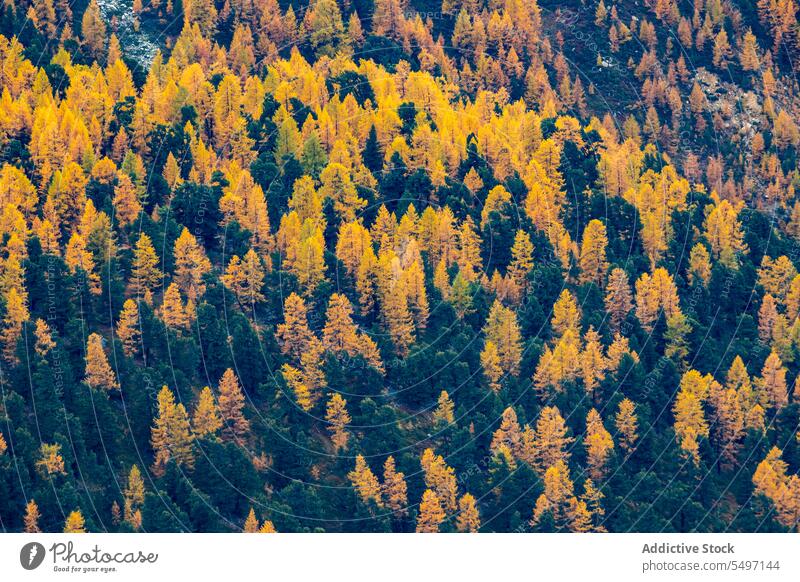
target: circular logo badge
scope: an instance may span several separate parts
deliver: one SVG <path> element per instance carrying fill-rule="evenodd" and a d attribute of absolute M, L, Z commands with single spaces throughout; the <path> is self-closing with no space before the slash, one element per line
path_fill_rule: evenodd
<path fill-rule="evenodd" d="M 46 552 L 44 547 L 41 543 L 35 542 L 30 542 L 23 546 L 20 552 L 20 562 L 23 568 L 27 570 L 33 570 L 41 565 L 45 557 Z"/>

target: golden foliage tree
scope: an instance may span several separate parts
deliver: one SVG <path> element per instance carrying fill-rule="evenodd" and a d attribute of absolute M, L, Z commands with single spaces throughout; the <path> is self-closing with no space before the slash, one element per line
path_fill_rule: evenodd
<path fill-rule="evenodd" d="M 124 353 L 130 357 L 134 357 L 138 352 L 140 348 L 141 336 L 138 305 L 133 299 L 127 299 L 123 305 L 117 325 L 116 332 L 122 343 Z"/>
<path fill-rule="evenodd" d="M 26 505 L 26 509 L 23 522 L 24 522 L 24 531 L 27 533 L 41 533 L 38 523 L 41 516 L 38 506 L 32 498 Z"/>
<path fill-rule="evenodd" d="M 416 533 L 438 533 L 440 525 L 446 517 L 446 515 L 439 498 L 435 492 L 427 488 L 423 494 L 417 521 Z"/>
<path fill-rule="evenodd" d="M 211 269 L 211 264 L 202 247 L 188 229 L 184 228 L 175 243 L 174 247 L 175 269 L 174 278 L 181 291 L 190 299 L 195 302 L 205 291 L 205 284 L 202 279 Z"/>
<path fill-rule="evenodd" d="M 192 448 L 193 437 L 191 433 L 188 417 L 183 403 L 176 405 L 174 395 L 167 386 L 163 386 L 158 395 L 158 414 L 151 429 L 151 443 L 154 453 L 154 461 L 153 472 L 157 475 L 163 475 L 166 464 L 171 460 L 190 469 L 194 466 L 194 452 Z"/>
<path fill-rule="evenodd" d="M 396 470 L 395 461 L 393 456 L 389 456 L 384 463 L 383 474 L 382 492 L 387 506 L 395 515 L 405 515 L 407 512 L 408 501 L 407 500 L 407 486 L 404 474 Z"/>
<path fill-rule="evenodd" d="M 93 333 L 89 335 L 87 343 L 85 377 L 85 381 L 91 388 L 110 390 L 120 388 L 115 374 L 109 363 L 108 359 L 103 348 L 103 339 L 100 335 Z"/>
<path fill-rule="evenodd" d="M 340 394 L 334 392 L 327 404 L 325 420 L 329 424 L 328 429 L 331 434 L 331 439 L 334 445 L 336 451 L 347 449 L 349 437 L 346 427 L 351 422 L 351 418 L 346 408 L 347 401 L 342 398 Z"/>
<path fill-rule="evenodd" d="M 237 378 L 232 369 L 227 368 L 220 380 L 218 390 L 218 401 L 219 413 L 223 424 L 222 433 L 224 438 L 240 442 L 248 437 L 250 430 L 250 423 L 244 416 L 243 411 L 245 403 L 245 398 Z"/>
<path fill-rule="evenodd" d="M 87 533 L 85 527 L 85 520 L 80 510 L 77 510 L 70 512 L 65 522 L 63 533 L 75 534 L 76 533 Z"/>
<path fill-rule="evenodd" d="M 215 435 L 222 427 L 222 423 L 212 390 L 206 385 L 199 394 L 198 401 L 193 412 L 192 423 L 193 431 L 196 437 L 201 438 L 211 435 Z"/>
<path fill-rule="evenodd" d="M 476 501 L 471 494 L 467 493 L 459 499 L 459 503 L 458 516 L 456 520 L 456 528 L 459 532 L 470 533 L 477 533 L 481 526 L 480 517 Z"/>
<path fill-rule="evenodd" d="M 355 467 L 348 475 L 348 478 L 361 499 L 364 503 L 374 502 L 377 507 L 382 507 L 383 503 L 381 495 L 381 487 L 377 478 L 371 470 L 362 455 L 357 455 Z"/>

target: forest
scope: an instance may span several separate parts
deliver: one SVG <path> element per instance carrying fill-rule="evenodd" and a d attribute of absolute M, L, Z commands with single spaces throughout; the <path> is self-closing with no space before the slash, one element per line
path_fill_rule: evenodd
<path fill-rule="evenodd" d="M 4 0 L 0 16 L 0 532 L 520 532 L 800 532 L 800 82 L 800 27 L 794 0 L 78 0 Z"/>

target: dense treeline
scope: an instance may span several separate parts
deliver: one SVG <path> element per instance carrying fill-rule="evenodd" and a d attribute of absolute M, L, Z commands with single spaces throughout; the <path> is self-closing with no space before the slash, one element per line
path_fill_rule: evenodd
<path fill-rule="evenodd" d="M 796 198 L 798 130 L 790 59 L 797 57 L 797 8 L 791 0 L 740 3 L 707 0 L 686 8 L 670 0 L 613 3 L 494 0 L 303 2 L 204 0 L 133 3 L 134 27 L 161 30 L 162 49 L 144 69 L 98 4 L 16 0 L 5 3 L 0 20 L 0 349 L 0 523 L 4 531 L 791 531 L 800 524 L 800 384 L 800 203 Z M 586 30 L 604 41 L 586 47 Z"/>

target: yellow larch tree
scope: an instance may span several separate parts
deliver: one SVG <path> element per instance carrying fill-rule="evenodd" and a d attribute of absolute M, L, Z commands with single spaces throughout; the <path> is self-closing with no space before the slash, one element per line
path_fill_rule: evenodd
<path fill-rule="evenodd" d="M 456 520 L 456 528 L 459 532 L 468 533 L 477 533 L 481 525 L 479 512 L 475 498 L 471 494 L 467 493 L 459 499 L 458 516 Z"/>
<path fill-rule="evenodd" d="M 715 442 L 721 455 L 724 466 L 729 467 L 735 464 L 740 445 L 740 439 L 744 436 L 745 424 L 745 414 L 741 399 L 741 395 L 735 388 L 724 387 L 715 381 L 711 383 L 709 400 L 713 408 L 713 414 L 711 426 Z"/>
<path fill-rule="evenodd" d="M 446 517 L 446 513 L 442 507 L 442 503 L 436 493 L 430 489 L 426 489 L 423 494 L 418 515 L 416 529 L 416 533 L 438 533 L 440 526 Z"/>
<path fill-rule="evenodd" d="M 800 530 L 800 489 L 800 475 L 787 476 L 788 464 L 782 459 L 783 451 L 777 447 L 773 447 L 762 462 L 758 466 L 752 478 L 756 493 L 762 495 L 771 501 L 775 509 L 776 520 L 783 525 L 796 531 Z"/>
<path fill-rule="evenodd" d="M 502 305 L 499 301 L 495 300 L 484 326 L 485 338 L 496 345 L 500 366 L 505 374 L 518 375 L 522 352 L 522 337 L 516 315 L 514 311 Z"/>
<path fill-rule="evenodd" d="M 364 459 L 363 455 L 357 455 L 354 469 L 348 473 L 348 478 L 352 484 L 362 502 L 367 503 L 373 502 L 378 508 L 383 506 L 380 483 Z"/>
<path fill-rule="evenodd" d="M 181 297 L 181 293 L 176 283 L 171 283 L 167 288 L 163 296 L 162 304 L 159 309 L 160 316 L 165 325 L 172 329 L 177 330 L 189 328 L 190 319 L 189 315 Z"/>
<path fill-rule="evenodd" d="M 605 224 L 594 218 L 587 225 L 583 233 L 579 261 L 580 273 L 580 282 L 593 282 L 602 288 L 608 267 L 606 256 L 606 249 L 608 242 Z"/>
<path fill-rule="evenodd" d="M 141 204 L 138 199 L 136 189 L 128 174 L 119 171 L 117 178 L 117 184 L 114 189 L 113 205 L 114 207 L 114 215 L 122 227 L 132 223 L 139 215 L 142 209 Z"/>
<path fill-rule="evenodd" d="M 138 296 L 144 296 L 149 292 L 153 292 L 161 283 L 164 276 L 158 267 L 159 261 L 149 235 L 141 234 L 138 239 L 135 247 L 131 281 L 134 293 Z"/>
<path fill-rule="evenodd" d="M 346 427 L 351 422 L 351 418 L 346 408 L 347 401 L 337 393 L 333 393 L 328 403 L 326 409 L 326 414 L 325 419 L 328 424 L 328 429 L 331 434 L 331 439 L 334 445 L 336 451 L 347 449 L 349 437 Z"/>
<path fill-rule="evenodd" d="M 86 241 L 83 236 L 75 232 L 70 236 L 65 253 L 65 261 L 70 270 L 73 274 L 81 270 L 85 275 L 89 290 L 92 294 L 100 294 L 102 290 L 99 276 L 95 271 L 94 259 L 92 253 L 87 250 Z"/>
<path fill-rule="evenodd" d="M 530 523 L 534 527 L 540 525 L 545 519 L 549 515 L 557 531 L 585 532 L 591 530 L 591 518 L 585 503 L 577 499 L 574 494 L 574 486 L 570 478 L 568 465 L 563 461 L 557 461 L 545 471 L 543 476 L 544 486 L 544 491 L 537 500 L 534 509 L 533 516 Z"/>
<path fill-rule="evenodd" d="M 258 533 L 260 525 L 253 508 L 251 507 L 243 527 L 243 533 Z"/>
<path fill-rule="evenodd" d="M 75 534 L 78 533 L 87 533 L 85 527 L 85 521 L 80 509 L 70 512 L 65 522 L 63 533 Z"/>
<path fill-rule="evenodd" d="M 143 506 L 145 498 L 145 490 L 144 481 L 138 466 L 134 464 L 131 468 L 128 476 L 127 485 L 124 491 L 124 520 L 130 524 L 134 531 L 138 531 L 142 525 L 142 518 L 141 507 Z"/>
<path fill-rule="evenodd" d="M 643 273 L 636 283 L 636 314 L 645 330 L 651 331 L 662 310 L 667 319 L 680 312 L 679 298 L 676 286 L 671 275 L 662 266 L 654 270 L 652 276 L 647 273 Z"/>
<path fill-rule="evenodd" d="M 294 361 L 299 361 L 302 354 L 306 352 L 313 336 L 308 324 L 307 308 L 304 299 L 295 293 L 291 293 L 284 303 L 283 313 L 284 323 L 278 325 L 276 334 L 282 353 L 288 356 Z"/>
<path fill-rule="evenodd" d="M 605 309 L 609 316 L 609 320 L 611 327 L 614 331 L 618 331 L 628 315 L 633 308 L 633 297 L 627 273 L 623 270 L 619 268 L 614 268 L 611 272 L 608 283 L 606 287 L 605 304 Z"/>
<path fill-rule="evenodd" d="M 50 329 L 50 326 L 42 319 L 36 319 L 36 327 L 33 332 L 36 339 L 35 349 L 37 354 L 44 358 L 56 347 L 56 343 L 53 339 L 53 333 Z"/>
<path fill-rule="evenodd" d="M 635 450 L 638 437 L 638 418 L 636 414 L 635 404 L 629 398 L 624 398 L 619 405 L 618 411 L 615 417 L 615 425 L 617 432 L 617 439 L 621 449 L 629 456 Z"/>
<path fill-rule="evenodd" d="M 571 454 L 567 449 L 574 439 L 568 436 L 566 424 L 557 407 L 549 406 L 542 409 L 537 420 L 532 442 L 534 463 L 535 467 L 540 474 L 544 474 L 547 469 L 560 461 L 567 462 Z"/>
<path fill-rule="evenodd" d="M 61 444 L 56 444 L 42 443 L 40 447 L 40 456 L 36 463 L 37 470 L 43 478 L 51 478 L 58 475 L 66 475 L 65 462 L 61 453 Z"/>
<path fill-rule="evenodd" d="M 218 388 L 218 401 L 219 413 L 223 424 L 222 433 L 224 438 L 240 442 L 248 437 L 250 430 L 250 423 L 244 416 L 243 411 L 245 404 L 245 398 L 236 375 L 232 369 L 228 367 L 221 377 Z"/>
<path fill-rule="evenodd" d="M 212 390 L 206 385 L 200 393 L 199 397 L 192 416 L 192 427 L 195 436 L 199 438 L 215 435 L 222 427 L 222 423 Z"/>
<path fill-rule="evenodd" d="M 740 254 L 747 251 L 747 247 L 744 241 L 744 235 L 741 223 L 737 217 L 742 205 L 733 206 L 730 201 L 713 196 L 715 200 L 714 206 L 708 210 L 704 223 L 705 237 L 709 241 L 714 257 L 719 259 L 722 264 L 732 269 L 738 268 Z"/>
<path fill-rule="evenodd" d="M 103 348 L 103 339 L 99 334 L 93 333 L 88 336 L 86 353 L 85 382 L 90 386 L 97 389 L 101 388 L 107 390 L 117 389 L 120 387 L 115 374 L 109 363 L 108 358 Z"/>
<path fill-rule="evenodd" d="M 709 430 L 698 393 L 683 386 L 679 392 L 673 408 L 673 412 L 675 419 L 674 427 L 678 443 L 684 455 L 692 459 L 696 467 L 700 461 L 698 439 L 709 436 Z"/>
<path fill-rule="evenodd" d="M 406 515 L 408 503 L 407 496 L 407 485 L 405 479 L 404 473 L 397 471 L 394 458 L 393 456 L 389 456 L 384 463 L 383 474 L 382 493 L 388 508 L 397 515 Z"/>
<path fill-rule="evenodd" d="M 476 230 L 475 223 L 471 217 L 468 215 L 461 225 L 458 236 L 458 254 L 456 260 L 460 272 L 467 282 L 474 282 L 482 269 L 481 248 L 481 240 L 479 235 Z"/>
<path fill-rule="evenodd" d="M 194 452 L 192 446 L 193 439 L 187 414 L 183 403 L 176 405 L 174 394 L 167 386 L 163 386 L 158 395 L 158 413 L 151 430 L 151 443 L 154 453 L 154 459 L 153 472 L 158 476 L 163 475 L 167 463 L 171 460 L 190 469 L 194 466 Z"/>
<path fill-rule="evenodd" d="M 282 375 L 288 386 L 294 394 L 295 400 L 302 410 L 306 412 L 310 411 L 313 407 L 316 399 L 310 388 L 306 383 L 301 371 L 287 363 L 284 363 L 281 369 Z"/>
<path fill-rule="evenodd" d="M 516 300 L 521 300 L 527 291 L 528 285 L 528 276 L 534 265 L 533 258 L 533 254 L 534 248 L 529 235 L 525 230 L 518 230 L 511 250 L 511 261 L 507 271 L 507 275 L 519 291 L 516 295 Z"/>
<path fill-rule="evenodd" d="M 457 508 L 457 483 L 454 470 L 447 465 L 443 457 L 434 453 L 432 449 L 428 448 L 423 453 L 420 462 L 424 473 L 426 486 L 437 494 L 444 510 L 449 513 L 455 512 Z"/>
<path fill-rule="evenodd" d="M 581 314 L 574 296 L 569 290 L 564 289 L 554 304 L 553 309 L 553 316 L 551 322 L 552 329 L 555 336 L 560 337 L 569 331 L 576 333 L 580 333 L 580 324 Z"/>
<path fill-rule="evenodd" d="M 15 363 L 17 359 L 15 354 L 18 340 L 21 336 L 23 324 L 29 319 L 29 313 L 26 304 L 25 297 L 15 288 L 11 288 L 6 295 L 6 312 L 2 324 L 2 329 L 0 332 L 0 341 L 2 341 L 4 357 L 9 363 Z"/>
<path fill-rule="evenodd" d="M 692 248 L 690 252 L 688 274 L 688 279 L 691 284 L 699 284 L 706 287 L 709 283 L 711 278 L 711 257 L 705 245 L 701 243 L 697 243 Z"/>
<path fill-rule="evenodd" d="M 774 408 L 779 410 L 788 403 L 788 395 L 786 377 L 786 369 L 777 353 L 773 350 L 766 359 L 761 372 L 761 376 L 756 379 L 756 385 L 758 389 L 759 397 L 759 402 L 763 408 Z"/>
<path fill-rule="evenodd" d="M 520 450 L 522 434 L 516 413 L 512 407 L 507 407 L 503 412 L 500 427 L 494 432 L 490 448 L 493 453 L 497 453 L 501 446 L 506 446 L 512 454 L 517 454 Z"/>
<path fill-rule="evenodd" d="M 232 290 L 240 303 L 251 307 L 256 304 L 265 300 L 262 290 L 264 284 L 265 270 L 261 260 L 256 252 L 251 247 L 241 260 L 236 254 L 231 259 L 221 280 L 225 286 Z"/>
<path fill-rule="evenodd" d="M 23 522 L 24 522 L 24 529 L 25 533 L 40 533 L 41 531 L 38 522 L 41 516 L 38 506 L 32 498 L 26 505 L 26 509 Z"/>
<path fill-rule="evenodd" d="M 139 352 L 141 340 L 141 334 L 139 316 L 139 311 L 137 302 L 131 299 L 127 299 L 120 314 L 116 329 L 117 335 L 122 343 L 124 352 L 128 357 L 133 357 Z"/>
<path fill-rule="evenodd" d="M 174 273 L 175 281 L 183 293 L 194 302 L 205 292 L 204 276 L 211 270 L 211 264 L 202 247 L 188 229 L 184 228 L 174 246 L 175 271 Z"/>
<path fill-rule="evenodd" d="M 587 464 L 589 473 L 592 479 L 596 481 L 601 481 L 605 474 L 607 462 L 614 449 L 614 443 L 612 437 L 605 427 L 599 413 L 594 408 L 589 411 L 586 421 L 586 433 L 584 439 L 584 443 L 587 453 Z"/>
<path fill-rule="evenodd" d="M 438 399 L 438 403 L 433 415 L 434 422 L 442 423 L 447 425 L 451 424 L 455 421 L 454 416 L 454 405 L 447 391 L 442 391 Z"/>
<path fill-rule="evenodd" d="M 608 368 L 608 362 L 606 358 L 603 354 L 603 350 L 598 332 L 591 326 L 585 336 L 585 345 L 580 356 L 580 374 L 583 381 L 585 390 L 589 393 L 594 394 L 598 384 L 605 379 L 605 373 Z"/>
<path fill-rule="evenodd" d="M 483 373 L 487 380 L 490 388 L 496 393 L 500 391 L 501 387 L 500 382 L 504 373 L 501 364 L 497 346 L 494 342 L 487 340 L 481 353 L 480 360 Z"/>

